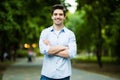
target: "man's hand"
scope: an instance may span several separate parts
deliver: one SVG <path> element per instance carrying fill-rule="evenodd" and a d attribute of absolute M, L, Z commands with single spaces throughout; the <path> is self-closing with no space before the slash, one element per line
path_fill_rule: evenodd
<path fill-rule="evenodd" d="M 66 47 L 67 48 L 55 54 L 56 55 L 61 57 L 68 58 L 69 57 L 68 48 Z"/>

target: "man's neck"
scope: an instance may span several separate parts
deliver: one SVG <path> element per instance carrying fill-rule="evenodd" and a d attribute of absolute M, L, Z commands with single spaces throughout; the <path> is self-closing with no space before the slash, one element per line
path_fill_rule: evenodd
<path fill-rule="evenodd" d="M 62 29 L 64 26 L 65 25 L 53 25 L 54 29 L 58 31 Z"/>

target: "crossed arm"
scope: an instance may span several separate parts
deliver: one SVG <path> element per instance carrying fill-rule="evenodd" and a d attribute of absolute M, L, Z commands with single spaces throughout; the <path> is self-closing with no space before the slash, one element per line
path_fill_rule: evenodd
<path fill-rule="evenodd" d="M 48 49 L 48 54 L 54 55 L 67 58 L 69 57 L 68 51 L 68 47 L 62 46 L 52 46 L 50 42 L 46 39 L 42 41 L 44 42 L 43 43 L 46 45 L 50 46 L 49 51 Z"/>

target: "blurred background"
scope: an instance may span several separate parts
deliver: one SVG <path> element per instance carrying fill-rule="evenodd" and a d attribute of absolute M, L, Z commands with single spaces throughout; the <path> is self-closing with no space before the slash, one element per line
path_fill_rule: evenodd
<path fill-rule="evenodd" d="M 76 36 L 78 52 L 77 51 L 77 56 L 74 60 L 73 58 L 72 61 L 75 67 L 79 68 L 78 64 L 80 63 L 82 65 L 83 63 L 87 63 L 87 66 L 91 64 L 88 63 L 95 64 L 96 64 L 100 67 L 98 68 L 102 68 L 107 67 L 103 65 L 107 65 L 114 66 L 114 69 L 118 69 L 112 74 L 117 73 L 119 73 L 119 68 L 115 68 L 120 65 L 120 0 L 0 0 L 0 64 L 1 70 L 2 70 L 6 67 L 2 64 L 7 65 L 14 61 L 18 58 L 28 57 L 28 50 L 32 50 L 37 57 L 42 56 L 39 51 L 39 45 L 38 47 L 39 38 L 40 34 L 43 29 L 48 27 L 52 25 L 51 14 L 51 6 L 52 6 L 59 3 L 64 4 L 67 9 L 67 15 L 65 23 L 65 26 L 72 30 L 75 34 Z M 7 64 L 5 63 L 7 60 Z"/>

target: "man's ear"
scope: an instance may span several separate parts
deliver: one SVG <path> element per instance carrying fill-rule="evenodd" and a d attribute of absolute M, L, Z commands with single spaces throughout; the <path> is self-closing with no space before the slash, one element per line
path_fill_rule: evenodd
<path fill-rule="evenodd" d="M 52 21 L 53 20 L 53 16 L 51 16 Z"/>

